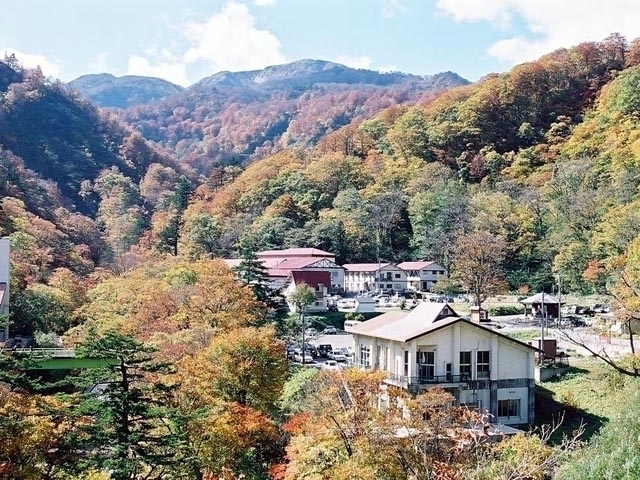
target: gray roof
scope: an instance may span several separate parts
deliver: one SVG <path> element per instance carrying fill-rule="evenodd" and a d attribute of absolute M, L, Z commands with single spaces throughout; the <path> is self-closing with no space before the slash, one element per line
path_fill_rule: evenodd
<path fill-rule="evenodd" d="M 392 311 L 371 319 L 349 328 L 348 333 L 403 342 L 407 342 L 458 322 L 464 322 L 477 328 L 488 332 L 530 349 L 539 350 L 530 345 L 500 333 L 490 328 L 480 324 L 471 322 L 461 317 L 447 304 L 423 302 L 410 312 L 402 311 Z"/>
<path fill-rule="evenodd" d="M 450 321 L 460 319 L 457 313 L 447 304 L 427 302 L 423 302 L 410 311 L 392 311 L 366 321 L 349 329 L 351 333 L 402 341 L 407 341 L 423 334 L 435 328 L 439 328 Z"/>
<path fill-rule="evenodd" d="M 544 295 L 544 304 L 558 304 L 559 302 L 558 298 L 550 294 L 542 293 L 538 293 L 521 301 L 519 302 L 526 305 L 533 304 L 542 304 L 543 302 L 542 298 Z"/>

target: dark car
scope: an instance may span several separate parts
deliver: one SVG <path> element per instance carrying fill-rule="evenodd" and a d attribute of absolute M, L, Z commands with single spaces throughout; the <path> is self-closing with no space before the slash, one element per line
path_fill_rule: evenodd
<path fill-rule="evenodd" d="M 332 345 L 328 344 L 320 344 L 322 345 L 318 345 L 316 349 L 318 353 L 318 356 L 325 357 L 327 357 L 327 353 L 331 351 L 332 351 Z"/>

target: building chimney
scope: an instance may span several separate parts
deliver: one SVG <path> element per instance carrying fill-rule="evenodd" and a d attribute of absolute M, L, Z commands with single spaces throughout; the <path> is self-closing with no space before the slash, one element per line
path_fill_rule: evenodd
<path fill-rule="evenodd" d="M 485 310 L 480 307 L 475 305 L 470 307 L 470 321 L 473 323 L 477 323 L 486 322 L 487 320 L 486 310 Z"/>

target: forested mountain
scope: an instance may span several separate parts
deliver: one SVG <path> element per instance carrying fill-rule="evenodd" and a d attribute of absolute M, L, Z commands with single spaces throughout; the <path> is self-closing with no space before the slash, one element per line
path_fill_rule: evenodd
<path fill-rule="evenodd" d="M 152 146 L 136 132 L 105 111 L 100 110 L 58 82 L 46 80 L 39 69 L 31 70 L 23 69 L 14 57 L 0 63 L 0 190 L 0 235 L 11 238 L 15 254 L 12 272 L 16 288 L 48 280 L 56 269 L 65 268 L 81 276 L 89 274 L 100 264 L 109 261 L 139 241 L 141 235 L 148 227 L 157 208 L 166 208 L 171 194 L 183 179 L 188 184 L 191 177 L 170 155 Z"/>
<path fill-rule="evenodd" d="M 0 234 L 11 242 L 11 331 L 45 340 L 49 334 L 62 334 L 66 345 L 97 359 L 119 352 L 119 368 L 96 371 L 110 385 L 107 395 L 89 398 L 80 379 L 60 398 L 30 383 L 14 355 L 0 355 L 1 471 L 3 478 L 106 478 L 106 470 L 115 478 L 214 478 L 295 479 L 302 469 L 332 478 L 352 478 L 355 472 L 381 472 L 388 478 L 406 478 L 409 470 L 445 468 L 452 478 L 502 478 L 495 471 L 517 472 L 524 461 L 542 476 L 539 454 L 527 458 L 524 451 L 552 453 L 536 436 L 518 437 L 500 453 L 484 444 L 472 461 L 430 453 L 398 462 L 395 429 L 380 443 L 380 427 L 393 428 L 367 409 L 380 379 L 355 369 L 334 385 L 322 375 L 311 389 L 309 369 L 291 377 L 284 353 L 284 335 L 300 327 L 295 319 L 274 318 L 255 294 L 252 281 L 242 282 L 218 257 L 246 256 L 244 268 L 258 270 L 252 251 L 285 247 L 316 247 L 336 253 L 338 262 L 436 260 L 458 275 L 466 247 L 486 240 L 487 251 L 499 249 L 491 263 L 504 274 L 495 287 L 507 291 L 550 290 L 560 276 L 564 292 L 613 293 L 625 318 L 640 317 L 640 43 L 614 34 L 604 40 L 562 49 L 499 74 L 440 93 L 408 85 L 423 80 L 411 78 L 401 87 L 317 83 L 302 92 L 282 85 L 294 73 L 276 68 L 249 75 L 221 74 L 164 101 L 128 109 L 122 115 L 157 144 L 60 83 L 45 79 L 39 70 L 24 70 L 13 57 L 0 64 Z M 307 400 L 317 402 L 318 411 L 340 396 L 346 381 L 359 396 L 352 409 L 338 404 L 331 422 L 320 425 Z M 304 83 L 336 65 L 311 62 L 294 75 Z M 433 411 L 414 418 L 436 418 L 448 396 L 430 402 Z M 372 442 L 345 434 L 366 430 L 372 434 Z M 344 70 L 343 82 L 365 78 Z M 544 476 L 564 457 L 554 457 Z M 244 83 L 253 83 L 248 101 Z M 452 281 L 441 288 L 461 288 Z M 192 165 L 207 175 L 193 174 Z"/>
<path fill-rule="evenodd" d="M 290 146 L 309 147 L 325 134 L 346 125 L 353 120 L 367 118 L 392 105 L 425 101 L 447 89 L 469 83 L 456 74 L 448 72 L 426 77 L 399 73 L 380 73 L 368 70 L 354 69 L 330 62 L 315 60 L 302 60 L 293 63 L 247 72 L 221 72 L 200 81 L 181 92 L 157 102 L 139 101 L 157 95 L 157 84 L 149 78 L 146 87 L 138 77 L 134 88 L 125 92 L 122 87 L 127 77 L 115 80 L 109 76 L 82 77 L 69 84 L 89 99 L 107 107 L 121 107 L 125 104 L 131 107 L 119 113 L 120 117 L 137 129 L 147 138 L 174 151 L 179 160 L 206 174 L 215 166 L 257 159 Z M 131 97 L 121 98 L 126 92 L 131 92 Z"/>
<path fill-rule="evenodd" d="M 97 105 L 103 107 L 126 108 L 131 106 L 149 103 L 169 97 L 183 91 L 182 87 L 162 79 L 130 75 L 121 77 L 116 77 L 111 74 L 98 74 L 84 75 L 68 83 L 69 87 L 79 91 L 88 99 Z"/>

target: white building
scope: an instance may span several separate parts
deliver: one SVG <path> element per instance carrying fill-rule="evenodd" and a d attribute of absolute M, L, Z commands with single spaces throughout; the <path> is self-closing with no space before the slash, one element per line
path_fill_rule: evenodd
<path fill-rule="evenodd" d="M 410 312 L 393 311 L 344 329 L 354 335 L 355 363 L 365 368 L 374 368 L 387 372 L 385 383 L 418 394 L 428 388 L 437 385 L 453 395 L 457 404 L 470 406 L 493 414 L 493 422 L 509 425 L 530 425 L 534 422 L 535 372 L 534 348 L 481 325 L 459 317 L 449 305 L 429 302 L 423 302 Z"/>
<path fill-rule="evenodd" d="M 297 311 L 295 305 L 289 301 L 289 297 L 295 290 L 299 286 L 304 283 L 315 291 L 315 297 L 313 303 L 307 306 L 305 310 L 308 312 L 323 312 L 327 311 L 328 290 L 330 282 L 330 274 L 326 271 L 291 271 L 289 281 L 284 293 L 291 311 L 295 313 Z"/>
<path fill-rule="evenodd" d="M 433 287 L 439 280 L 447 277 L 446 269 L 441 265 L 432 261 L 414 261 L 410 262 L 402 262 L 397 266 L 405 272 L 407 279 L 406 289 L 419 292 L 431 292 Z"/>
<path fill-rule="evenodd" d="M 406 273 L 394 264 L 385 262 L 381 263 L 343 264 L 345 270 L 344 275 L 344 288 L 346 292 L 375 291 L 375 290 L 386 291 L 403 291 L 406 287 Z"/>

